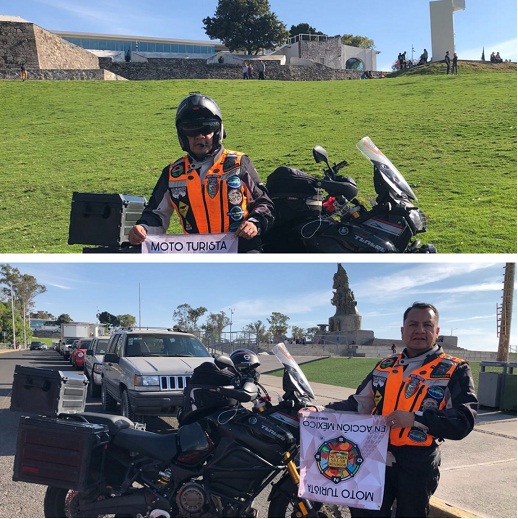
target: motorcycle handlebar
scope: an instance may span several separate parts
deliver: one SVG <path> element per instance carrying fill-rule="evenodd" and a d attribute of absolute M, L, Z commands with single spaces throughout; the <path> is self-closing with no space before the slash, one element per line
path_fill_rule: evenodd
<path fill-rule="evenodd" d="M 358 189 L 354 181 L 347 180 L 343 182 L 336 181 L 330 180 L 322 180 L 318 182 L 322 188 L 327 191 L 330 195 L 335 196 L 344 196 L 347 200 L 351 200 L 355 198 L 358 192 Z"/>
<path fill-rule="evenodd" d="M 242 388 L 238 388 L 231 386 L 218 386 L 215 391 L 222 394 L 239 402 L 244 403 L 253 401 L 256 397 L 258 393 L 258 389 L 256 385 L 251 382 L 245 382 Z"/>

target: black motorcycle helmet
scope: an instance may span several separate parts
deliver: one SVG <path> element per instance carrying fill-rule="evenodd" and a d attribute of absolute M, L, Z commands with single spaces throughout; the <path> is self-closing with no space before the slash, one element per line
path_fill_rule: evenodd
<path fill-rule="evenodd" d="M 222 145 L 222 140 L 226 135 L 224 130 L 221 112 L 216 102 L 207 96 L 199 93 L 191 93 L 180 102 L 177 109 L 175 122 L 180 145 L 183 150 L 189 153 L 190 151 L 187 135 L 191 132 L 196 132 L 201 129 L 214 131 L 212 153 Z M 191 133 L 192 136 L 197 133 Z"/>
<path fill-rule="evenodd" d="M 261 364 L 257 355 L 253 351 L 246 349 L 238 349 L 231 353 L 230 358 L 233 362 L 235 367 L 243 378 L 250 379 L 256 382 L 259 380 L 260 372 L 260 366 Z"/>

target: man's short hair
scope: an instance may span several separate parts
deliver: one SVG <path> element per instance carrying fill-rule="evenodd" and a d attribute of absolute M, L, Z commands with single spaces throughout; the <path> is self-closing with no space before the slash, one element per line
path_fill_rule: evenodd
<path fill-rule="evenodd" d="M 436 307 L 433 305 L 429 303 L 419 302 L 414 302 L 411 306 L 407 308 L 405 312 L 404 311 L 403 323 L 405 322 L 409 312 L 413 309 L 415 308 L 422 309 L 429 309 L 433 311 L 436 317 L 437 323 L 439 322 L 439 313 Z"/>

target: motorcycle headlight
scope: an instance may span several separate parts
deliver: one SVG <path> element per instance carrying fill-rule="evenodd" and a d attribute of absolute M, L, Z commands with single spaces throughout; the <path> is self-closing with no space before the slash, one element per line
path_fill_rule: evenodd
<path fill-rule="evenodd" d="M 155 391 L 159 389 L 159 376 L 153 375 L 148 376 L 134 375 L 134 384 L 135 390 L 146 391 L 146 390 L 151 391 Z"/>

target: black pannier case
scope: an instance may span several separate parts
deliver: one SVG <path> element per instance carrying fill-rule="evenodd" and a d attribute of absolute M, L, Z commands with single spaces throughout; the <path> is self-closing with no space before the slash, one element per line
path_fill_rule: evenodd
<path fill-rule="evenodd" d="M 140 217 L 147 203 L 146 197 L 131 196 L 120 194 L 106 194 L 74 192 L 71 207 L 68 244 L 81 244 L 118 247 L 122 244 L 128 242 L 128 233 L 133 226 Z"/>
<path fill-rule="evenodd" d="M 16 450 L 14 464 L 13 480 L 46 485 L 81 491 L 86 490 L 100 484 L 102 479 L 105 450 L 105 446 L 109 440 L 108 427 L 105 425 L 59 419 L 39 417 L 21 417 L 18 430 Z"/>
<path fill-rule="evenodd" d="M 277 223 L 288 221 L 294 218 L 309 217 L 318 217 L 322 210 L 321 191 L 317 186 L 318 180 L 299 170 L 285 166 L 281 166 L 274 170 L 268 177 L 266 183 L 266 187 L 275 207 Z"/>
<path fill-rule="evenodd" d="M 68 414 L 83 412 L 85 407 L 88 381 L 84 375 L 74 372 L 67 372 L 44 368 L 38 368 L 16 365 L 14 375 L 13 387 L 10 410 L 28 413 L 33 413 L 48 416 L 56 416 L 63 413 Z"/>

